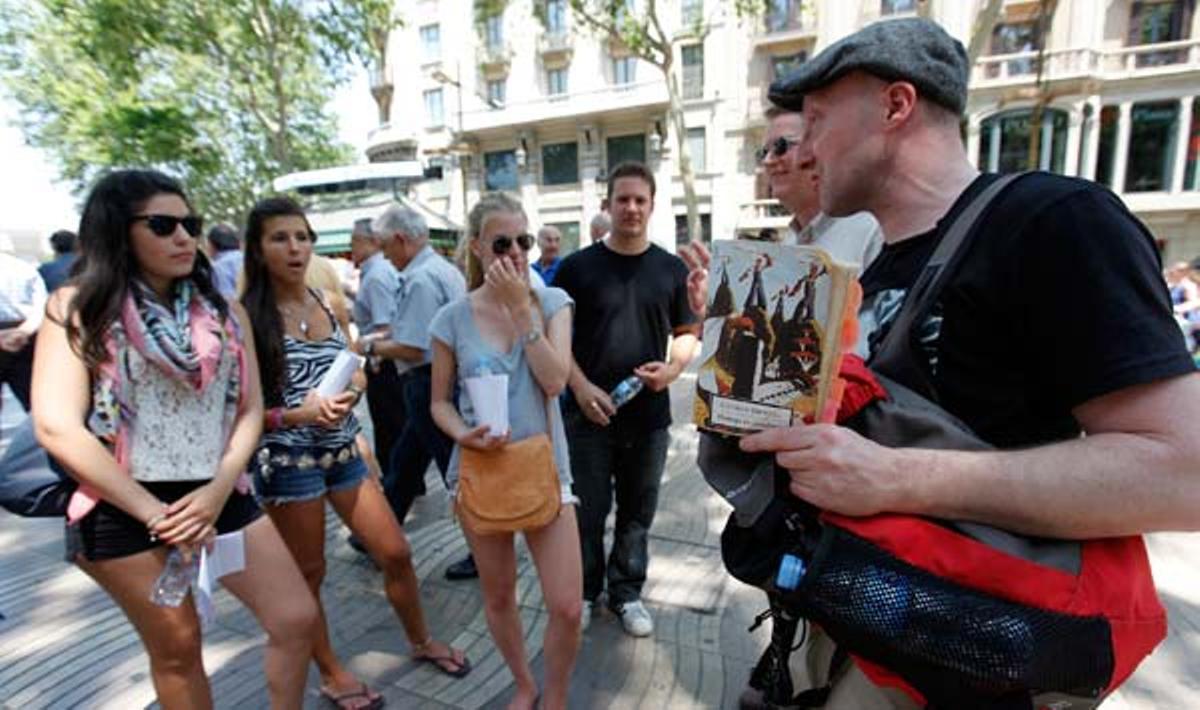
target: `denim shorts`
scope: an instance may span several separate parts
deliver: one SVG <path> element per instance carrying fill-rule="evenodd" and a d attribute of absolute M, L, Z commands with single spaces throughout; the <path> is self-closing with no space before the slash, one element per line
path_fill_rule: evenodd
<path fill-rule="evenodd" d="M 276 505 L 319 498 L 327 493 L 352 488 L 360 484 L 368 476 L 368 470 L 354 443 L 339 448 L 305 448 L 274 445 L 260 448 L 253 458 L 251 464 L 254 493 L 261 505 Z"/>

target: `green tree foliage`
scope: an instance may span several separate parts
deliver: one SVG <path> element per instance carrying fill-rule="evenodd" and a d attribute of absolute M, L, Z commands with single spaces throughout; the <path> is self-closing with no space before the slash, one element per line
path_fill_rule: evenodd
<path fill-rule="evenodd" d="M 326 4 L 289 0 L 0 0 L 0 63 L 5 87 L 22 109 L 19 122 L 27 141 L 51 155 L 63 176 L 82 194 L 102 171 L 121 166 L 153 166 L 182 178 L 198 208 L 211 218 L 239 220 L 257 197 L 270 189 L 270 179 L 287 172 L 336 164 L 350 159 L 350 150 L 336 141 L 336 123 L 327 108 L 338 78 L 344 78 L 346 63 L 365 56 L 351 47 L 376 34 L 383 0 L 339 0 Z"/>

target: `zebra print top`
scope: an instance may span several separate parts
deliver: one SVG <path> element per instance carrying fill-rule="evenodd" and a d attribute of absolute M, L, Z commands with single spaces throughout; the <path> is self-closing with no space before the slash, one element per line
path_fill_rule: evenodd
<path fill-rule="evenodd" d="M 301 340 L 284 335 L 284 347 L 286 366 L 286 379 L 283 396 L 286 409 L 301 406 L 308 392 L 316 388 L 340 351 L 347 348 L 347 340 L 323 295 L 311 289 L 332 325 L 331 335 L 323 340 L 313 341 Z M 329 429 L 314 425 L 284 428 L 264 433 L 260 446 L 297 448 L 306 450 L 340 448 L 353 442 L 361 429 L 355 416 L 352 412 L 343 420 L 337 429 Z"/>

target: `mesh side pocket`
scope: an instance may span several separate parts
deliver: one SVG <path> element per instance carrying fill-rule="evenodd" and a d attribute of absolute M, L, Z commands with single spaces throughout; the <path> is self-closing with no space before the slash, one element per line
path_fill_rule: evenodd
<path fill-rule="evenodd" d="M 1086 697 L 1097 697 L 1111 678 L 1113 663 L 1109 625 L 1103 617 L 1080 617 L 1026 606 L 973 590 L 918 569 L 871 543 L 834 526 L 826 526 L 826 534 L 799 588 L 786 596 L 847 649 L 894 670 L 927 692 L 954 697 L 987 697 L 1027 691 L 1055 691 Z"/>

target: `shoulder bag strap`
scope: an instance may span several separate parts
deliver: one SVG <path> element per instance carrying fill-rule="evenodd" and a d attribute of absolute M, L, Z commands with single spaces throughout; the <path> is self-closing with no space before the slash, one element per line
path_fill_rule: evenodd
<path fill-rule="evenodd" d="M 919 318 L 923 317 L 941 292 L 953 270 L 947 267 L 959 254 L 964 253 L 974 227 L 984 212 L 1003 191 L 1026 173 L 1002 175 L 978 195 L 962 210 L 948 229 L 906 296 L 899 312 L 882 342 L 870 361 L 871 367 L 936 401 L 935 391 L 929 381 L 928 372 L 914 352 L 914 328 Z"/>

